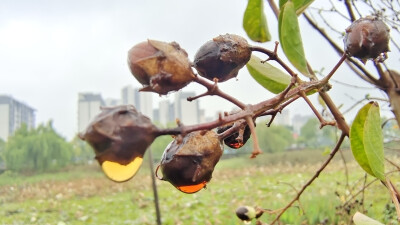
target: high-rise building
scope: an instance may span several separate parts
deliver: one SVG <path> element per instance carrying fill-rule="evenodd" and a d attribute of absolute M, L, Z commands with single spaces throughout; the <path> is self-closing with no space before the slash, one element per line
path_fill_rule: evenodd
<path fill-rule="evenodd" d="M 121 94 L 121 103 L 124 104 L 128 104 L 132 105 L 139 111 L 151 119 L 153 119 L 153 105 L 152 98 L 153 94 L 150 92 L 139 92 L 139 88 L 134 88 L 131 86 L 127 86 L 122 89 Z"/>
<path fill-rule="evenodd" d="M 0 95 L 0 138 L 5 140 L 17 130 L 22 124 L 26 124 L 28 128 L 34 128 L 35 124 L 35 110 L 31 107 L 19 101 L 18 101 L 11 97 L 6 95 Z"/>
<path fill-rule="evenodd" d="M 177 92 L 175 95 L 174 109 L 176 118 L 179 118 L 182 123 L 190 125 L 199 123 L 200 115 L 199 102 L 198 100 L 194 101 L 187 101 L 187 98 L 195 96 L 195 92 Z"/>
<path fill-rule="evenodd" d="M 121 91 L 121 104 L 126 105 L 128 104 L 133 105 L 137 108 L 138 106 L 139 108 L 139 101 L 138 89 L 131 86 L 125 86 Z"/>
<path fill-rule="evenodd" d="M 100 94 L 86 93 L 79 93 L 78 106 L 78 131 L 81 132 L 85 130 L 87 126 L 96 115 L 100 113 L 100 108 L 101 106 L 105 106 L 105 102 Z"/>
<path fill-rule="evenodd" d="M 138 109 L 140 112 L 148 117 L 153 120 L 153 104 L 152 100 L 153 94 L 150 92 L 138 92 L 139 96 L 139 101 L 140 107 L 139 105 Z"/>
<path fill-rule="evenodd" d="M 170 107 L 171 109 L 170 102 L 168 100 L 164 100 L 159 102 L 159 121 L 162 125 L 166 125 L 167 123 L 171 121 L 170 116 L 170 115 L 173 111 L 171 113 Z"/>
<path fill-rule="evenodd" d="M 120 100 L 118 99 L 110 98 L 106 98 L 104 101 L 106 106 L 111 106 L 109 107 L 114 106 L 120 105 Z"/>

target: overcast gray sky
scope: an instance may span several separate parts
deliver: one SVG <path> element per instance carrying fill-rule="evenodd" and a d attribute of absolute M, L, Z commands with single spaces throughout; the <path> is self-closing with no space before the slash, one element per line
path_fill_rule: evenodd
<path fill-rule="evenodd" d="M 121 88 L 127 85 L 140 86 L 130 73 L 126 62 L 127 52 L 133 45 L 149 38 L 170 42 L 175 40 L 187 51 L 191 59 L 202 44 L 220 34 L 231 33 L 246 36 L 242 28 L 242 19 L 247 0 L 210 0 L 196 1 L 178 0 L 164 1 L 160 0 L 146 1 L 127 0 L 123 1 L 95 0 L 88 1 L 72 0 L 67 1 L 55 0 L 1 0 L 0 5 L 0 94 L 6 94 L 26 103 L 36 109 L 36 124 L 53 119 L 56 130 L 69 140 L 77 133 L 77 100 L 79 92 L 90 92 L 101 93 L 104 98 L 119 98 Z M 306 53 L 315 69 L 325 67 L 327 72 L 335 65 L 340 57 L 332 53 L 324 41 L 317 38 L 317 33 L 307 27 L 307 23 L 301 22 Z M 220 85 L 221 89 L 248 103 L 255 103 L 273 96 L 256 83 L 244 68 L 239 74 L 237 81 L 233 80 Z M 233 105 L 216 97 L 207 97 L 200 100 L 200 106 L 206 110 L 207 115 L 215 115 L 216 111 L 230 111 Z M 358 90 L 350 92 L 343 86 L 334 84 L 332 95 L 338 105 L 344 103 L 351 104 L 354 100 L 348 99 L 345 94 L 350 94 L 355 100 L 371 90 Z M 340 68 L 335 78 L 344 79 L 350 83 L 366 86 L 345 68 Z M 275 18 L 269 16 L 268 20 L 273 39 L 271 43 L 261 45 L 272 50 L 274 41 L 278 40 Z M 312 114 L 301 100 L 289 108 L 291 113 Z M 194 91 L 199 93 L 205 90 L 197 84 L 190 84 L 183 91 Z M 160 97 L 154 93 L 154 102 L 157 103 Z M 272 15 L 267 6 L 266 13 Z M 374 92 L 376 96 L 383 96 L 378 92 Z M 343 23 L 343 29 L 350 24 Z M 168 96 L 160 99 L 172 98 Z"/>

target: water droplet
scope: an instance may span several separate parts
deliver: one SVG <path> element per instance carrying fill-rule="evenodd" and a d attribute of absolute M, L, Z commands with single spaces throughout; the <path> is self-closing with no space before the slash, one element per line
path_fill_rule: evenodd
<path fill-rule="evenodd" d="M 243 146 L 245 144 L 238 142 L 233 142 L 235 143 L 231 143 L 230 142 L 229 147 L 236 149 L 237 149 Z"/>
<path fill-rule="evenodd" d="M 103 171 L 108 178 L 114 181 L 119 182 L 123 182 L 128 180 L 132 178 L 136 173 L 142 164 L 143 158 L 139 157 L 135 157 L 133 161 L 126 165 L 123 165 L 116 162 L 108 161 L 104 161 L 101 166 L 102 166 Z"/>
<path fill-rule="evenodd" d="M 185 193 L 190 194 L 194 193 L 199 191 L 205 187 L 207 183 L 208 182 L 204 181 L 201 183 L 193 185 L 181 186 L 175 187 L 179 190 Z"/>

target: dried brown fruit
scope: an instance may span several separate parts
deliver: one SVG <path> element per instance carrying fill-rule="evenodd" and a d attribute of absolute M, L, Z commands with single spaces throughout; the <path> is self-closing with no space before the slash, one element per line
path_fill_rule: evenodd
<path fill-rule="evenodd" d="M 206 43 L 199 49 L 195 56 L 194 66 L 200 75 L 210 80 L 217 78 L 219 82 L 225 81 L 237 76 L 238 72 L 250 59 L 251 55 L 251 51 L 247 41 L 243 38 L 237 35 L 229 34 L 221 35 Z"/>
<path fill-rule="evenodd" d="M 224 143 L 231 148 L 236 149 L 240 148 L 247 142 L 250 137 L 251 133 L 250 129 L 248 125 L 246 125 L 243 131 L 243 137 L 238 139 L 239 135 L 239 131 L 236 132 L 229 136 L 224 139 Z M 233 125 L 234 124 L 230 124 L 220 127 L 217 128 L 217 133 L 220 134 L 231 128 Z"/>
<path fill-rule="evenodd" d="M 166 94 L 171 91 L 176 91 L 181 89 L 193 80 L 195 76 L 191 68 L 191 64 L 188 58 L 186 51 L 179 46 L 176 42 L 169 43 L 153 40 L 148 40 L 147 42 L 143 42 L 136 45 L 131 48 L 128 53 L 128 62 L 131 72 L 138 81 L 144 86 L 141 91 L 155 92 L 161 94 Z"/>
<path fill-rule="evenodd" d="M 206 185 L 211 179 L 213 171 L 223 152 L 222 145 L 217 135 L 214 131 L 198 131 L 187 134 L 183 139 L 177 138 L 168 145 L 164 152 L 160 165 L 161 171 L 163 175 L 162 179 L 168 181 L 179 190 L 185 193 L 194 193 L 199 191 L 206 186 Z"/>
<path fill-rule="evenodd" d="M 148 147 L 156 138 L 157 128 L 151 123 L 150 119 L 143 115 L 130 105 L 102 108 L 102 112 L 94 118 L 92 122 L 88 126 L 85 132 L 80 134 L 80 138 L 90 144 L 94 150 L 97 159 L 107 177 L 114 181 L 121 182 L 126 181 L 133 177 L 141 165 L 144 153 Z"/>
<path fill-rule="evenodd" d="M 345 48 L 344 46 L 345 51 L 349 56 L 353 56 L 360 59 L 365 63 L 367 59 L 377 59 L 381 54 L 389 51 L 389 45 L 390 33 L 389 35 L 390 30 L 386 24 L 377 17 L 369 16 L 368 17 L 362 18 L 355 21 L 346 29 L 346 34 L 344 38 Z"/>

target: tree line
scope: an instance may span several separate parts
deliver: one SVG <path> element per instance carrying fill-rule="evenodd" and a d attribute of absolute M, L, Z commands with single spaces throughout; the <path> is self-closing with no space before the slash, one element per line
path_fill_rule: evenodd
<path fill-rule="evenodd" d="M 78 165 L 87 164 L 94 160 L 94 154 L 90 146 L 75 136 L 70 142 L 56 132 L 51 121 L 29 130 L 26 125 L 22 125 L 16 132 L 5 141 L 0 139 L 0 171 L 8 170 L 25 173 L 55 171 L 64 168 L 69 165 Z M 280 125 L 262 126 L 267 121 L 262 122 L 256 127 L 260 142 L 260 145 L 264 152 L 280 152 L 291 149 L 324 149 L 324 146 L 328 146 L 334 142 L 336 138 L 336 132 L 335 128 L 319 130 L 319 122 L 314 118 L 310 118 L 301 129 L 299 135 L 294 134 L 292 127 L 284 126 Z M 154 160 L 160 160 L 163 152 L 168 143 L 172 141 L 172 137 L 164 136 L 157 139 L 151 146 L 153 154 Z M 231 153 L 246 153 L 251 152 L 251 138 L 242 150 L 231 150 L 226 147 L 226 152 Z"/>

